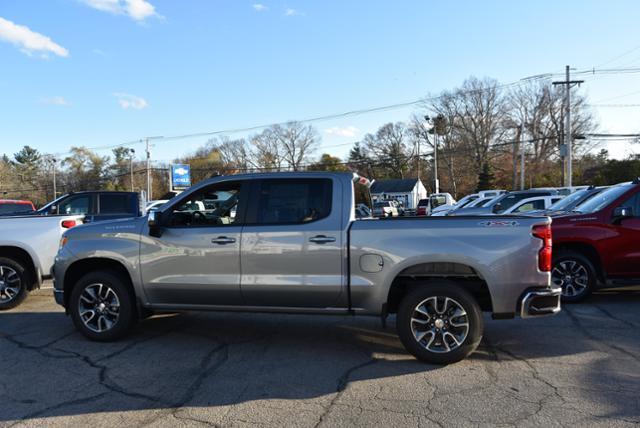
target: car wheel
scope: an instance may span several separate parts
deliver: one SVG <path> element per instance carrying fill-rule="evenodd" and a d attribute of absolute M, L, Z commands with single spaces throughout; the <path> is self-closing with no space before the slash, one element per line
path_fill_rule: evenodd
<path fill-rule="evenodd" d="M 10 258 L 0 257 L 0 310 L 7 310 L 17 306 L 27 297 L 28 291 L 28 285 L 31 284 L 32 276 L 28 270 L 19 262 Z"/>
<path fill-rule="evenodd" d="M 131 292 L 124 279 L 115 273 L 107 271 L 98 271 L 87 274 L 74 285 L 70 299 L 70 312 L 76 328 L 87 338 L 97 341 L 111 341 L 116 340 L 126 335 L 133 325 L 136 319 L 135 314 L 134 300 Z"/>
<path fill-rule="evenodd" d="M 397 328 L 400 339 L 407 350 L 418 359 L 430 363 L 443 365 L 460 361 L 475 351 L 481 340 L 483 332 L 483 320 L 481 310 L 473 296 L 460 286 L 451 281 L 440 281 L 422 285 L 415 288 L 404 297 L 399 306 L 397 317 Z"/>
<path fill-rule="evenodd" d="M 562 288 L 561 301 L 569 303 L 578 302 L 585 299 L 593 290 L 596 284 L 596 274 L 593 265 L 589 259 L 580 253 L 571 251 L 561 252 L 554 256 L 553 266 L 551 274 L 551 280 L 554 285 Z"/>

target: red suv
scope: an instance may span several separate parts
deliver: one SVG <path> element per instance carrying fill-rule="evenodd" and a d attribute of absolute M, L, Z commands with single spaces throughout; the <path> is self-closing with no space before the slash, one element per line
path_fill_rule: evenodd
<path fill-rule="evenodd" d="M 554 217 L 552 223 L 553 257 L 552 282 L 556 285 L 562 287 L 562 299 L 566 302 L 574 302 L 584 299 L 596 288 L 609 288 L 640 284 L 640 179 L 608 188 L 579 206 L 568 215 Z"/>

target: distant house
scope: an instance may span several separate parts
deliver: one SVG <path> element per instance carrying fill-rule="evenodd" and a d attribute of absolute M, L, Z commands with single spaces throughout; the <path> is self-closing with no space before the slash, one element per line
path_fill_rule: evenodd
<path fill-rule="evenodd" d="M 394 200 L 401 201 L 405 208 L 412 209 L 416 208 L 419 200 L 427 198 L 427 191 L 421 180 L 414 178 L 409 179 L 394 179 L 375 181 L 370 190 L 373 201 Z"/>

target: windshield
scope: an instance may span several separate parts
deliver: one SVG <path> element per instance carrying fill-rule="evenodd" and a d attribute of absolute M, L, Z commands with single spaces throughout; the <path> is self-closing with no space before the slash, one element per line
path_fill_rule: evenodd
<path fill-rule="evenodd" d="M 420 199 L 418 203 L 418 207 L 428 206 L 429 202 L 429 200 L 427 199 Z"/>
<path fill-rule="evenodd" d="M 588 193 L 593 191 L 585 189 L 576 192 L 567 196 L 559 201 L 549 206 L 548 210 L 553 211 L 563 211 L 571 207 L 586 195 Z M 596 194 L 594 191 L 594 195 Z"/>
<path fill-rule="evenodd" d="M 575 211 L 582 213 L 593 213 L 602 209 L 611 203 L 633 187 L 633 184 L 626 184 L 612 187 L 598 194 L 594 197 L 581 204 L 576 207 Z"/>
<path fill-rule="evenodd" d="M 30 204 L 8 203 L 2 203 L 0 206 L 0 214 L 20 213 L 27 212 L 31 212 L 32 208 Z"/>
<path fill-rule="evenodd" d="M 49 211 L 50 207 L 54 205 L 59 201 L 69 195 L 64 195 L 62 196 L 61 196 L 48 203 L 42 207 L 38 210 L 37 209 L 37 213 L 42 213 L 47 214 Z"/>
<path fill-rule="evenodd" d="M 445 204 L 446 202 L 446 196 L 442 195 L 438 195 L 436 196 L 432 196 L 430 197 L 432 209 Z"/>

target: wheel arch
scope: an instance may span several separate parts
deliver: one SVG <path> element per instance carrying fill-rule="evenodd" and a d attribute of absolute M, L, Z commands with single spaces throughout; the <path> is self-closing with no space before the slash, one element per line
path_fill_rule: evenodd
<path fill-rule="evenodd" d="M 21 247 L 10 245 L 0 246 L 0 257 L 5 257 L 14 260 L 23 264 L 26 269 L 28 269 L 32 277 L 32 283 L 28 285 L 27 289 L 32 290 L 39 287 L 41 281 L 39 269 L 37 267 L 33 257 L 29 251 Z"/>
<path fill-rule="evenodd" d="M 483 311 L 493 312 L 493 305 L 489 288 L 481 272 L 469 264 L 461 262 L 428 261 L 412 264 L 401 269 L 394 277 L 388 290 L 385 313 L 396 313 L 402 298 L 414 288 L 428 286 L 430 281 L 435 282 L 442 280 L 453 282 L 460 286 L 470 293 L 478 303 Z"/>
<path fill-rule="evenodd" d="M 63 280 L 64 288 L 64 307 L 68 308 L 70 298 L 74 285 L 85 275 L 94 271 L 105 270 L 114 272 L 124 280 L 134 302 L 139 301 L 137 300 L 131 275 L 123 263 L 114 259 L 103 257 L 96 257 L 78 260 L 73 263 L 66 269 Z M 140 304 L 136 303 L 136 307 Z"/>
<path fill-rule="evenodd" d="M 563 242 L 553 246 L 553 252 L 554 256 L 560 253 L 565 252 L 573 251 L 581 254 L 588 258 L 596 271 L 596 275 L 598 280 L 604 283 L 606 280 L 606 274 L 604 271 L 602 261 L 596 248 L 591 244 L 583 242 Z"/>

